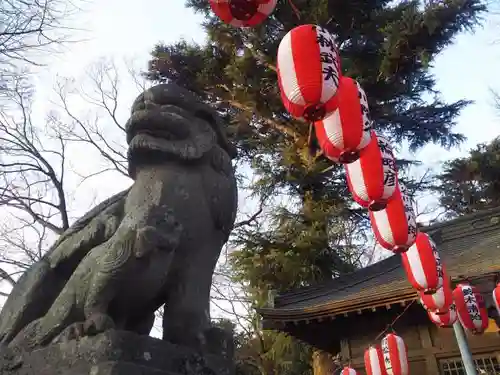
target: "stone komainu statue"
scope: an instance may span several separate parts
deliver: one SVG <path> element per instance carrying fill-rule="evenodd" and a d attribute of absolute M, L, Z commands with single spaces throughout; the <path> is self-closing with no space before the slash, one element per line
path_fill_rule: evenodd
<path fill-rule="evenodd" d="M 235 157 L 235 150 L 226 137 L 224 127 L 217 113 L 197 99 L 192 93 L 172 84 L 161 84 L 147 90 L 135 100 L 126 128 L 130 177 L 134 179 L 133 186 L 98 205 L 81 218 L 59 238 L 46 255 L 22 276 L 10 295 L 0 314 L 0 339 L 2 344 L 26 350 L 61 341 L 99 333 L 112 328 L 148 334 L 152 328 L 155 310 L 164 304 L 163 339 L 198 349 L 210 334 L 209 297 L 212 275 L 221 250 L 233 227 L 237 208 L 237 188 L 231 159 Z"/>

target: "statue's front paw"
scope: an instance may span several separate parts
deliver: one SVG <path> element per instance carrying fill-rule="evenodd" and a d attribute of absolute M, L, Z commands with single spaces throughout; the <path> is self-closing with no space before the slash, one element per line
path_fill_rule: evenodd
<path fill-rule="evenodd" d="M 85 335 L 84 324 L 83 322 L 77 322 L 72 324 L 62 331 L 53 341 L 53 343 L 62 343 L 70 341 L 79 339 Z"/>
<path fill-rule="evenodd" d="M 108 315 L 99 313 L 94 313 L 84 322 L 77 322 L 70 325 L 53 340 L 54 343 L 61 343 L 79 339 L 86 336 L 93 336 L 106 331 L 114 328 L 115 326 L 113 321 Z"/>
<path fill-rule="evenodd" d="M 19 368 L 23 365 L 23 358 L 19 351 L 16 351 L 3 344 L 0 344 L 0 374 L 8 373 L 9 371 L 13 371 Z"/>
<path fill-rule="evenodd" d="M 114 321 L 108 315 L 100 313 L 92 313 L 87 319 L 84 324 L 84 331 L 87 336 L 93 336 L 111 329 L 114 329 L 115 327 Z"/>

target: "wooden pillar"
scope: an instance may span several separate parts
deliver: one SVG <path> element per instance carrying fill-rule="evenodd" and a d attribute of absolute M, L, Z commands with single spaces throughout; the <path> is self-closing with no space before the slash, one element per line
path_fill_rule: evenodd
<path fill-rule="evenodd" d="M 315 350 L 313 353 L 312 363 L 313 371 L 313 375 L 329 375 L 337 373 L 339 370 L 339 363 L 337 362 L 332 354 L 324 351 L 319 350 Z"/>
<path fill-rule="evenodd" d="M 350 348 L 349 341 L 348 339 L 341 339 L 340 344 L 341 351 L 340 352 L 342 360 L 343 361 L 350 359 L 352 360 L 351 356 L 351 352 Z"/>
<path fill-rule="evenodd" d="M 434 353 L 434 347 L 430 333 L 429 326 L 419 326 L 419 333 L 421 341 L 422 347 L 425 351 L 425 358 L 427 370 L 427 374 L 436 374 L 436 375 L 440 374 L 439 364 Z"/>

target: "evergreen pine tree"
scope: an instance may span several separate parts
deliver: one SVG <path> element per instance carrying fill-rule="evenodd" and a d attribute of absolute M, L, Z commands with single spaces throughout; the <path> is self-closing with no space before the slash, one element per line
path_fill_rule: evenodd
<path fill-rule="evenodd" d="M 453 217 L 464 214 L 475 212 L 500 205 L 500 137 L 498 137 L 486 144 L 479 144 L 476 148 L 472 149 L 467 157 L 459 158 L 446 162 L 442 172 L 437 177 L 437 184 L 436 189 L 439 194 L 441 206 L 446 210 L 447 217 Z"/>
<path fill-rule="evenodd" d="M 343 167 L 330 164 L 319 152 L 311 157 L 308 146 L 309 125 L 289 117 L 280 100 L 275 64 L 278 45 L 285 33 L 297 25 L 308 23 L 321 25 L 337 36 L 342 60 L 343 74 L 358 80 L 368 96 L 371 115 L 377 131 L 385 135 L 398 147 L 406 143 L 411 150 L 417 150 L 430 142 L 449 148 L 464 140 L 463 136 L 453 131 L 456 117 L 469 102 L 462 100 L 452 103 L 443 102 L 435 88 L 435 78 L 428 70 L 433 59 L 463 30 L 471 30 L 478 22 L 478 18 L 485 8 L 481 0 L 390 1 L 386 0 L 292 0 L 300 14 L 300 20 L 288 1 L 280 1 L 273 15 L 260 27 L 249 29 L 238 29 L 222 23 L 211 11 L 207 0 L 187 0 L 187 6 L 204 15 L 208 42 L 204 45 L 195 45 L 183 41 L 170 45 L 159 44 L 154 48 L 147 75 L 152 81 L 161 82 L 171 80 L 194 91 L 228 117 L 231 135 L 239 150 L 239 161 L 250 164 L 257 179 L 252 187 L 254 194 L 265 202 L 269 212 L 265 224 L 241 227 L 234 235 L 239 249 L 232 258 L 236 277 L 247 282 L 259 304 L 263 304 L 268 289 L 284 290 L 330 279 L 339 274 L 353 270 L 358 264 L 359 245 L 367 227 L 366 212 L 353 206 L 346 187 Z M 274 204 L 276 196 L 288 197 L 286 204 Z"/>

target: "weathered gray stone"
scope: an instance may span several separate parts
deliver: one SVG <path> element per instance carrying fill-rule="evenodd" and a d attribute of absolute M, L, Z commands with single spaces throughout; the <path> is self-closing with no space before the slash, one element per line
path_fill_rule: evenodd
<path fill-rule="evenodd" d="M 233 371 L 231 358 L 209 354 L 196 354 L 192 349 L 168 343 L 164 341 L 145 336 L 141 336 L 130 332 L 110 330 L 96 336 L 87 337 L 62 343 L 55 343 L 42 348 L 9 357 L 6 351 L 1 352 L 5 355 L 0 357 L 0 370 L 2 375 L 175 375 L 230 375 Z"/>
<path fill-rule="evenodd" d="M 128 146 L 129 172 L 134 181 L 131 188 L 112 197 L 91 210 L 62 235 L 45 256 L 21 277 L 0 313 L 0 342 L 11 349 L 28 351 L 59 342 L 64 343 L 76 339 L 114 329 L 129 331 L 144 335 L 148 334 L 153 324 L 155 310 L 164 305 L 163 340 L 204 351 L 211 336 L 218 336 L 210 325 L 209 310 L 209 294 L 214 269 L 221 250 L 233 227 L 237 208 L 237 187 L 231 160 L 235 155 L 235 150 L 226 137 L 224 127 L 218 114 L 191 93 L 172 84 L 161 84 L 147 90 L 133 103 L 131 116 L 125 127 Z M 113 369 L 115 365 L 101 365 Z"/>

